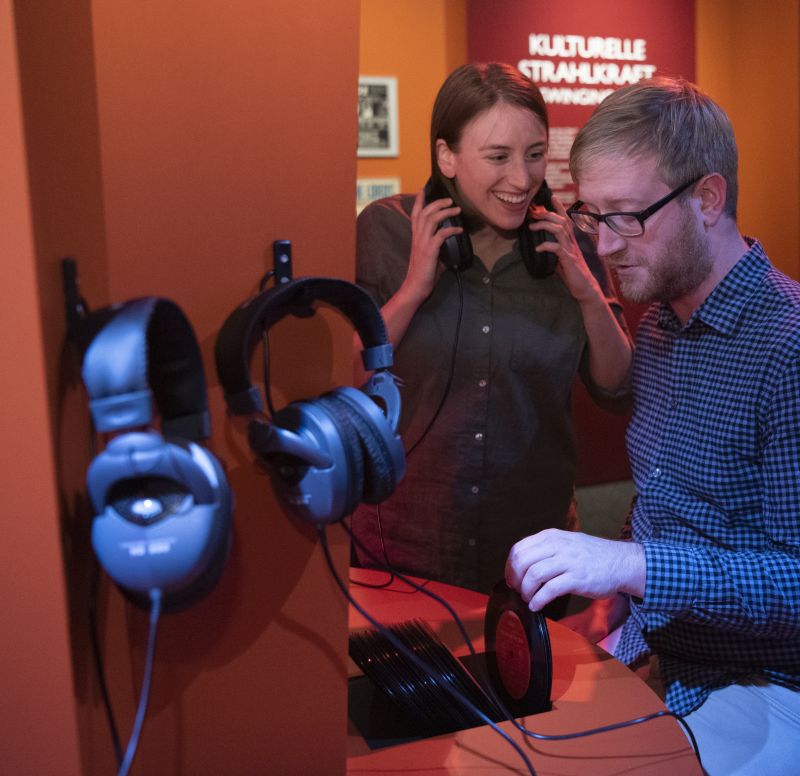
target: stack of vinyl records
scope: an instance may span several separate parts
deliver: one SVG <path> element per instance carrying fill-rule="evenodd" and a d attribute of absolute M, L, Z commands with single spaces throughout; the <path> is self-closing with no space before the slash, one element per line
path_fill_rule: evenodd
<path fill-rule="evenodd" d="M 494 721 L 504 718 L 501 711 L 462 664 L 423 621 L 415 620 L 397 624 L 386 628 L 405 649 L 398 649 L 386 634 L 375 629 L 352 633 L 349 642 L 349 655 L 363 672 L 413 725 L 425 736 L 437 735 L 480 725 L 486 722 L 463 699 Z M 409 658 L 409 653 L 417 659 Z"/>

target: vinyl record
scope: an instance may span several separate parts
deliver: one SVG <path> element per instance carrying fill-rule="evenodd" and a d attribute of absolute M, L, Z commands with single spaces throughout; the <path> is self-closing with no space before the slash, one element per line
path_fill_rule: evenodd
<path fill-rule="evenodd" d="M 350 635 L 349 653 L 353 660 L 404 716 L 411 723 L 425 735 L 437 735 L 483 724 L 484 719 L 471 708 L 469 703 L 491 719 L 499 719 L 503 716 L 462 663 L 456 658 L 427 624 L 419 619 L 396 624 L 380 630 L 367 630 Z M 391 634 L 404 648 L 399 650 L 386 635 Z M 409 659 L 409 653 L 417 659 Z"/>
<path fill-rule="evenodd" d="M 501 581 L 494 588 L 488 602 L 484 622 L 487 668 L 492 685 L 500 699 L 515 716 L 522 716 L 549 710 L 552 681 L 552 662 L 549 635 L 545 618 L 540 612 L 531 612 L 518 593 Z"/>

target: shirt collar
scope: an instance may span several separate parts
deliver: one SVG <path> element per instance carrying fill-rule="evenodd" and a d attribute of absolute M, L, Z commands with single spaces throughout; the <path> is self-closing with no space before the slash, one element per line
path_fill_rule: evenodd
<path fill-rule="evenodd" d="M 750 248 L 740 259 L 697 309 L 692 313 L 684 328 L 668 303 L 661 303 L 658 315 L 658 326 L 664 329 L 676 331 L 690 328 L 697 322 L 701 322 L 723 334 L 731 334 L 735 327 L 748 302 L 763 280 L 770 267 L 768 259 L 759 241 L 749 237 L 744 237 Z"/>

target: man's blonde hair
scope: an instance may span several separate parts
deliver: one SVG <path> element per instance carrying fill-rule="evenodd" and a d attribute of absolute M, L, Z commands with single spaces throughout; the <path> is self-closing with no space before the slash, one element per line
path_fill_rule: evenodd
<path fill-rule="evenodd" d="M 708 173 L 719 173 L 727 183 L 725 213 L 735 221 L 738 195 L 738 152 L 731 123 L 722 108 L 696 86 L 682 78 L 658 77 L 624 87 L 614 92 L 603 101 L 577 135 L 570 154 L 570 170 L 574 180 L 580 181 L 581 173 L 596 155 L 607 157 L 655 157 L 658 171 L 664 182 L 672 188 Z"/>

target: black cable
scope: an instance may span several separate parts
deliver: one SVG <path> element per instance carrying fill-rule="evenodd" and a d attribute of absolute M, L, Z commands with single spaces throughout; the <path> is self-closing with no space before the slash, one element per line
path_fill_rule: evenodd
<path fill-rule="evenodd" d="M 456 278 L 459 301 L 457 319 L 448 377 L 443 394 L 435 411 L 419 438 L 408 449 L 405 454 L 407 459 L 412 454 L 426 437 L 436 421 L 447 400 L 452 384 L 454 376 L 463 311 L 464 300 L 462 279 L 459 271 L 452 270 Z M 380 507 L 379 503 L 376 507 L 376 515 L 378 534 L 386 565 L 393 574 L 384 541 Z M 384 585 L 389 586 L 393 581 L 393 577 Z"/>
<path fill-rule="evenodd" d="M 263 377 L 265 396 L 271 418 L 275 416 L 275 410 L 271 394 L 270 381 L 270 356 L 269 341 L 267 331 L 262 331 Z M 267 282 L 275 275 L 274 269 L 265 273 L 260 280 L 259 285 L 259 293 L 263 292 Z"/>
<path fill-rule="evenodd" d="M 326 561 L 334 581 L 350 604 L 388 640 L 391 644 L 420 670 L 430 675 L 436 675 L 435 671 L 423 661 L 390 631 L 374 618 L 354 599 L 336 571 L 328 545 L 325 524 L 317 524 L 317 530 Z M 456 700 L 491 727 L 514 748 L 523 760 L 531 776 L 536 776 L 536 771 L 525 753 L 517 742 L 461 693 L 446 683 L 440 685 Z"/>
<path fill-rule="evenodd" d="M 88 609 L 90 641 L 94 665 L 103 705 L 111 736 L 117 768 L 121 764 L 123 755 L 120 737 L 106 679 L 104 661 L 99 639 L 97 617 L 97 601 L 99 594 L 101 574 L 101 568 L 96 556 L 92 552 L 92 568 L 90 584 Z M 92 459 L 96 458 L 98 449 L 97 434 L 94 424 L 90 421 L 89 427 L 90 435 L 90 453 Z"/>
<path fill-rule="evenodd" d="M 457 282 L 459 301 L 457 320 L 452 352 L 451 356 L 449 373 L 444 392 L 440 400 L 438 407 L 420 436 L 416 441 L 406 452 L 406 457 L 410 456 L 428 434 L 438 417 L 448 397 L 453 382 L 463 311 L 464 298 L 462 281 L 460 273 L 456 270 L 452 270 L 455 276 Z"/>
<path fill-rule="evenodd" d="M 519 723 L 496 695 L 494 689 L 490 686 L 483 689 L 498 706 L 506 717 L 521 733 L 536 740 L 551 741 L 566 740 L 585 737 L 636 725 L 662 717 L 670 716 L 676 719 L 686 731 L 701 769 L 702 763 L 697 742 L 690 728 L 682 716 L 668 709 L 656 712 L 637 718 L 582 731 L 563 734 L 540 734 L 527 728 Z M 438 602 L 449 612 L 458 628 L 471 655 L 476 658 L 476 651 L 461 619 L 450 604 L 444 599 L 393 569 L 385 568 L 399 580 L 422 592 Z M 372 561 L 381 565 L 381 561 L 352 534 L 346 523 L 342 522 L 344 528 L 359 547 Z"/>
<path fill-rule="evenodd" d="M 157 628 L 162 606 L 162 591 L 156 588 L 149 591 L 151 604 L 149 630 L 145 664 L 139 702 L 136 716 L 123 761 L 118 770 L 118 776 L 127 776 L 137 750 L 139 740 L 146 712 L 152 678 Z"/>
<path fill-rule="evenodd" d="M 97 624 L 97 600 L 101 575 L 100 566 L 96 559 L 93 559 L 92 568 L 92 576 L 90 584 L 89 607 L 89 620 L 90 640 L 94 666 L 101 695 L 102 702 L 110 731 L 117 767 L 121 764 L 123 755 L 119 734 L 105 676 L 104 662 L 99 639 Z"/>

